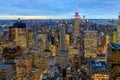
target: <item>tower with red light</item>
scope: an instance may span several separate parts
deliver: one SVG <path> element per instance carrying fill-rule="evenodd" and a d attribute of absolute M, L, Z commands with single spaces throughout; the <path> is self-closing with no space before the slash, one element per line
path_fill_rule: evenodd
<path fill-rule="evenodd" d="M 80 23 L 80 18 L 77 8 L 76 10 L 74 18 L 74 22 L 73 33 L 73 43 L 74 47 L 73 45 L 74 48 L 78 48 L 78 39 L 80 36 L 80 25 L 79 27 Z"/>

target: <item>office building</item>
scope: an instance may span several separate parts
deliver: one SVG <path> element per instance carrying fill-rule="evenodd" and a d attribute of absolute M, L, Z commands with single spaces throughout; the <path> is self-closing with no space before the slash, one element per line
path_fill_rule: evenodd
<path fill-rule="evenodd" d="M 51 43 L 50 48 L 50 52 L 52 56 L 56 56 L 57 52 L 57 50 L 55 49 L 57 49 L 56 46 L 57 45 L 52 45 Z"/>
<path fill-rule="evenodd" d="M 28 42 L 28 47 L 31 48 L 31 47 L 35 47 L 35 40 L 33 39 L 34 33 L 34 31 L 32 30 L 28 30 L 28 36 L 27 37 L 28 41 L 27 44 Z"/>
<path fill-rule="evenodd" d="M 89 64 L 89 75 L 91 76 L 91 80 L 109 80 L 109 69 L 107 64 L 105 63 L 107 62 L 101 61 L 95 61 L 90 59 Z"/>
<path fill-rule="evenodd" d="M 117 42 L 117 36 L 118 38 L 117 34 L 118 35 L 117 29 L 115 29 L 111 31 L 110 36 L 110 42 L 115 43 Z"/>
<path fill-rule="evenodd" d="M 47 39 L 48 36 L 47 33 L 38 32 L 37 36 L 38 34 L 38 38 L 40 38 L 43 42 L 43 46 L 42 44 L 44 51 L 47 47 L 46 44 L 48 40 Z"/>
<path fill-rule="evenodd" d="M 66 50 L 66 46 L 65 33 L 65 28 L 61 22 L 60 27 L 60 32 L 59 33 L 60 37 L 59 41 L 60 47 L 59 45 L 59 50 Z"/>
<path fill-rule="evenodd" d="M 88 58 L 92 57 L 92 58 L 96 59 L 97 55 L 97 31 L 84 31 L 84 58 Z"/>
<path fill-rule="evenodd" d="M 78 11 L 77 12 L 76 10 L 75 14 L 74 18 L 75 17 L 74 21 L 73 34 L 73 44 L 74 48 L 78 48 L 78 39 L 80 36 L 80 17 Z"/>
<path fill-rule="evenodd" d="M 110 68 L 110 79 L 113 80 L 119 80 L 120 78 L 120 43 L 110 43 L 108 47 L 107 61 L 108 64 Z"/>
<path fill-rule="evenodd" d="M 68 60 L 68 50 L 67 52 L 66 47 L 65 34 L 65 27 L 63 27 L 62 23 L 60 26 L 60 40 L 59 38 L 60 43 L 59 50 L 56 56 L 56 64 L 60 65 L 61 69 L 62 69 L 67 66 Z"/>
<path fill-rule="evenodd" d="M 15 59 L 16 67 L 16 74 L 17 80 L 27 79 L 31 79 L 33 77 L 31 76 L 30 75 L 32 67 L 32 60 L 30 56 L 31 56 L 31 53 L 27 52 L 26 52 L 24 53 L 23 53 L 20 57 Z"/>
<path fill-rule="evenodd" d="M 27 46 L 27 32 L 26 25 L 27 24 L 23 23 L 22 22 L 19 18 L 18 21 L 15 23 L 14 23 L 12 27 L 9 27 L 9 38 L 11 42 L 14 42 L 14 45 L 19 46 L 21 46 L 21 48 L 26 48 Z"/>

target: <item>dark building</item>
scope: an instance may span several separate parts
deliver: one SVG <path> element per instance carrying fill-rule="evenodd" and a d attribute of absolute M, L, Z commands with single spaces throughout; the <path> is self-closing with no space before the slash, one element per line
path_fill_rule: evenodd
<path fill-rule="evenodd" d="M 8 46 L 7 48 L 6 46 L 3 50 L 4 55 L 2 55 L 6 58 L 15 58 L 15 57 L 20 55 L 21 54 L 21 50 L 20 46 Z"/>
<path fill-rule="evenodd" d="M 107 61 L 108 64 L 110 68 L 110 80 L 120 80 L 120 43 L 110 43 L 108 48 Z"/>
<path fill-rule="evenodd" d="M 9 27 L 9 40 L 15 44 L 13 45 L 21 46 L 23 48 L 27 47 L 27 32 L 26 23 L 23 23 L 19 18 L 16 23 L 14 23 L 12 27 Z"/>

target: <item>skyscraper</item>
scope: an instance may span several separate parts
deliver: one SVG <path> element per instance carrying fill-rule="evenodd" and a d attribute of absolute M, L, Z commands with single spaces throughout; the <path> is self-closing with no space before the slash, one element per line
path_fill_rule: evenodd
<path fill-rule="evenodd" d="M 107 58 L 107 62 L 109 66 L 110 72 L 110 80 L 120 80 L 120 44 L 118 43 L 110 43 L 108 46 L 108 51 Z"/>
<path fill-rule="evenodd" d="M 65 28 L 62 23 L 61 25 L 60 23 L 60 34 L 59 32 L 60 38 L 60 48 L 58 49 L 62 50 L 65 50 L 66 48 L 66 47 L 65 34 Z"/>
<path fill-rule="evenodd" d="M 48 36 L 47 33 L 38 32 L 38 38 L 40 38 L 43 42 L 43 43 L 42 47 L 43 45 L 43 49 L 47 49 L 46 48 L 47 36 Z"/>
<path fill-rule="evenodd" d="M 73 34 L 73 40 L 74 48 L 77 48 L 77 42 L 80 35 L 80 27 L 79 29 L 80 19 L 79 14 L 77 10 L 76 10 L 75 14 L 74 18 L 75 17 L 74 21 Z"/>
<path fill-rule="evenodd" d="M 61 69 L 62 69 L 67 66 L 68 60 L 68 50 L 67 52 L 66 47 L 65 34 L 65 28 L 62 23 L 61 25 L 60 23 L 60 37 L 59 42 L 60 40 L 60 45 L 59 50 L 56 56 L 56 64 L 60 65 Z"/>
<path fill-rule="evenodd" d="M 91 57 L 95 59 L 96 59 L 97 55 L 97 31 L 84 31 L 84 57 L 86 58 L 90 58 Z"/>
<path fill-rule="evenodd" d="M 23 48 L 27 47 L 27 38 L 26 25 L 27 24 L 23 23 L 22 22 L 19 18 L 16 23 L 13 24 L 13 27 L 10 27 L 9 30 L 9 37 L 11 42 L 15 42 L 15 45 L 20 46 Z"/>

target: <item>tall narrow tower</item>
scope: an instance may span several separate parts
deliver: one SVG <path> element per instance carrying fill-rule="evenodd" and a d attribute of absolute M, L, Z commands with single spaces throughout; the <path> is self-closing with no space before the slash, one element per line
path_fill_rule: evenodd
<path fill-rule="evenodd" d="M 56 56 L 56 64 L 60 65 L 60 68 L 63 69 L 65 67 L 67 67 L 68 59 L 68 50 L 67 52 L 66 47 L 65 34 L 65 29 L 64 24 L 60 24 L 60 48 Z"/>
<path fill-rule="evenodd" d="M 117 39 L 120 44 L 120 14 L 119 12 L 118 20 L 118 24 L 117 31 L 118 35 Z"/>
<path fill-rule="evenodd" d="M 74 19 L 75 17 L 74 22 L 73 35 L 73 40 L 74 48 L 77 48 L 77 44 L 78 38 L 80 35 L 80 27 L 79 29 L 80 19 L 79 14 L 77 8 L 75 14 Z"/>
<path fill-rule="evenodd" d="M 65 24 L 60 24 L 60 34 L 59 32 L 60 36 L 60 50 L 65 50 L 66 48 L 65 35 L 65 27 L 63 25 Z"/>

